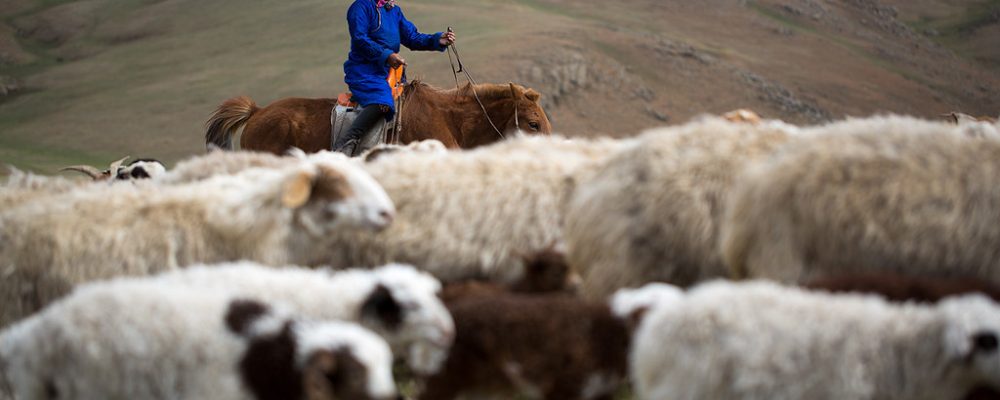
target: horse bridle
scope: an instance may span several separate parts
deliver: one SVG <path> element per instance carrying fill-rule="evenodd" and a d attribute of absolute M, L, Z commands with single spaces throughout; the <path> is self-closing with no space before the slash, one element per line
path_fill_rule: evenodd
<path fill-rule="evenodd" d="M 471 89 L 477 102 L 480 106 L 488 122 L 501 139 L 506 139 L 503 133 L 497 127 L 490 117 L 486 108 L 478 95 L 476 89 L 477 83 L 468 71 L 464 66 L 459 55 L 456 44 L 452 43 L 448 48 L 448 55 L 456 85 L 456 89 L 459 89 L 458 79 L 457 76 L 458 72 L 463 72 L 466 76 L 470 84 Z M 512 105 L 514 109 L 514 114 L 515 126 L 520 129 L 516 94 L 512 92 Z M 454 52 L 455 58 L 458 62 L 460 68 L 456 69 L 450 53 Z M 452 28 L 448 26 L 448 32 L 453 32 Z"/>

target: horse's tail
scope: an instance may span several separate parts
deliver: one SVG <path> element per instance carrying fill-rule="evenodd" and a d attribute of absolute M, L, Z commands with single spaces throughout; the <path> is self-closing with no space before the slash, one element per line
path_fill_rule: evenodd
<path fill-rule="evenodd" d="M 259 108 L 251 98 L 246 96 L 232 98 L 227 100 L 221 104 L 206 123 L 207 131 L 205 135 L 206 147 L 211 150 L 213 146 L 225 150 L 233 150 L 232 139 L 238 129 L 242 127 Z"/>

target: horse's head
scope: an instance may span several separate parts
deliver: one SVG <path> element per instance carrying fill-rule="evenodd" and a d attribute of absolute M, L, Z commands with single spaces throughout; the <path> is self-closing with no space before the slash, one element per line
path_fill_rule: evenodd
<path fill-rule="evenodd" d="M 552 128 L 546 114 L 539 103 L 541 95 L 537 91 L 513 83 L 509 83 L 510 93 L 511 98 L 517 110 L 516 117 L 512 116 L 505 126 L 505 131 L 511 131 L 518 129 L 527 134 L 533 134 L 546 135 L 551 134 Z"/>

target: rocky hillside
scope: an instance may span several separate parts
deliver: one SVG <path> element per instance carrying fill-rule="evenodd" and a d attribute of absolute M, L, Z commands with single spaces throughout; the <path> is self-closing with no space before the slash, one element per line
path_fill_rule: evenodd
<path fill-rule="evenodd" d="M 455 26 L 464 63 L 480 82 L 518 82 L 540 90 L 557 131 L 573 136 L 632 135 L 648 127 L 684 121 L 696 115 L 745 107 L 796 123 L 811 123 L 852 115 L 893 112 L 931 117 L 954 109 L 973 114 L 998 115 L 1000 105 L 1000 0 L 630 0 L 615 2 L 592 0 L 399 0 L 410 19 L 426 32 Z M 331 96 L 344 90 L 341 68 L 348 44 L 343 16 L 349 0 L 264 0 L 251 3 L 235 0 L 5 0 L 0 17 L 0 161 L 45 171 L 70 162 L 105 162 L 126 154 L 174 160 L 202 150 L 203 122 L 219 102 L 245 93 L 263 104 L 284 96 Z M 454 85 L 447 56 L 437 53 L 407 54 L 411 75 L 443 87 Z"/>

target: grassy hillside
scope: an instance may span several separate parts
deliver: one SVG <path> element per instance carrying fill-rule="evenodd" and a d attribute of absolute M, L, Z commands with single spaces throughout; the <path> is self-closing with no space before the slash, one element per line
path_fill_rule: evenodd
<path fill-rule="evenodd" d="M 425 31 L 443 30 L 449 24 L 458 31 L 464 63 L 480 82 L 518 82 L 540 90 L 557 131 L 570 135 L 631 135 L 651 126 L 682 122 L 698 114 L 747 106 L 769 116 L 800 123 L 891 111 L 932 117 L 951 110 L 993 115 L 1000 112 L 998 45 L 1000 1 L 992 0 L 856 0 L 830 3 L 810 0 L 706 1 L 633 0 L 618 2 L 591 0 L 399 0 L 409 18 Z M 102 164 L 126 154 L 161 158 L 171 162 L 203 150 L 203 122 L 219 103 L 232 96 L 250 95 L 261 105 L 285 96 L 326 97 L 345 90 L 341 66 L 349 46 L 344 17 L 349 0 L 263 0 L 251 2 L 232 0 L 5 0 L 0 17 L 0 161 L 45 172 L 70 163 Z M 454 85 L 446 55 L 439 53 L 409 53 L 410 75 L 443 87 Z"/>

